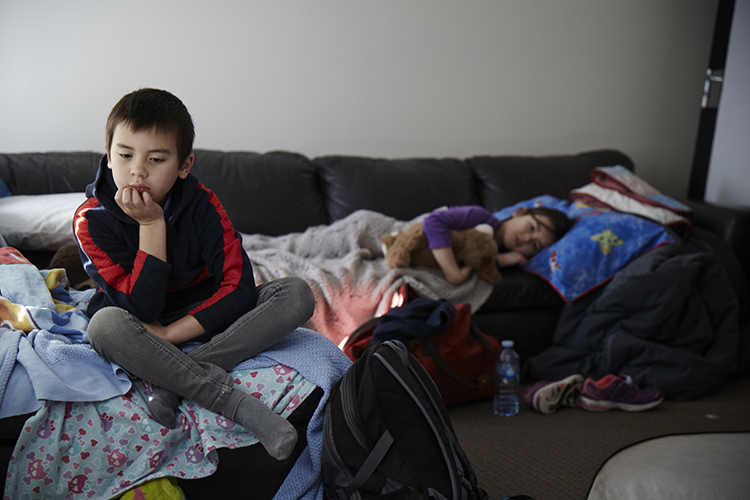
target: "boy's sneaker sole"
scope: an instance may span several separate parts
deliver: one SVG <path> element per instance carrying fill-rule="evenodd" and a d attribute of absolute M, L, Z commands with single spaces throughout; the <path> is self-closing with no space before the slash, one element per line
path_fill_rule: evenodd
<path fill-rule="evenodd" d="M 550 383 L 540 388 L 533 394 L 532 401 L 532 407 L 536 410 L 544 414 L 549 414 L 555 412 L 560 406 L 569 406 L 576 407 L 579 403 L 579 397 L 583 388 L 584 378 L 580 375 L 576 374 L 561 380 Z"/>
<path fill-rule="evenodd" d="M 632 404 L 603 400 L 596 400 L 581 396 L 578 405 L 583 409 L 590 411 L 596 411 L 601 412 L 616 409 L 632 412 L 644 411 L 652 408 L 662 402 L 663 398 L 643 404 Z"/>

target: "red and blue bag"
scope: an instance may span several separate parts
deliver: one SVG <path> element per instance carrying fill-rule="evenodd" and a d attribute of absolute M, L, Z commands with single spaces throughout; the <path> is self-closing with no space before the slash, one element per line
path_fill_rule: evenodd
<path fill-rule="evenodd" d="M 418 298 L 390 311 L 380 318 L 375 318 L 363 324 L 352 334 L 343 348 L 344 353 L 354 361 L 373 343 L 392 339 L 401 341 L 425 369 L 435 383 L 446 406 L 454 405 L 474 400 L 491 398 L 494 393 L 495 361 L 501 350 L 498 340 L 478 330 L 472 321 L 470 307 L 464 303 L 455 307 L 447 301 Z"/>

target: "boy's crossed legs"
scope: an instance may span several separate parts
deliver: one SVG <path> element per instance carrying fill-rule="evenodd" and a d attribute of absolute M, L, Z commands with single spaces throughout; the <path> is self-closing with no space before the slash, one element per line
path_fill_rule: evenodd
<path fill-rule="evenodd" d="M 298 436 L 294 427 L 254 397 L 234 387 L 234 383 L 227 371 L 242 361 L 258 354 L 307 321 L 314 311 L 314 297 L 307 283 L 298 278 L 281 278 L 258 287 L 258 301 L 256 307 L 238 319 L 228 328 L 188 354 L 183 353 L 179 348 L 148 332 L 138 319 L 123 309 L 112 307 L 104 308 L 95 314 L 88 327 L 88 334 L 91 344 L 104 358 L 121 366 L 131 374 L 154 384 L 157 388 L 147 404 L 156 421 L 168 427 L 175 426 L 174 412 L 181 396 L 239 423 L 253 432 L 269 454 L 278 459 L 287 458 L 293 450 Z"/>

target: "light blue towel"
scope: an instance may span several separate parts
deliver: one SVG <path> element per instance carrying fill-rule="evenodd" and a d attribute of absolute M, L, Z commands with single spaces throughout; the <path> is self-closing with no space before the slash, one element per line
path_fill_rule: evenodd
<path fill-rule="evenodd" d="M 319 500 L 323 499 L 321 460 L 323 437 L 323 423 L 325 412 L 325 405 L 332 389 L 352 363 L 346 355 L 331 341 L 315 331 L 299 328 L 263 353 L 239 365 L 236 369 L 250 369 L 269 366 L 280 363 L 293 368 L 324 390 L 324 394 L 308 425 L 307 432 L 308 445 L 304 450 L 275 496 L 275 499 L 284 500 L 292 498 L 310 500 L 314 499 Z"/>
<path fill-rule="evenodd" d="M 94 290 L 82 291 L 68 290 L 66 280 L 49 279 L 49 287 L 45 280 L 50 274 L 49 270 L 39 270 L 12 247 L 0 248 L 0 296 L 11 306 L 21 306 L 25 318 L 33 328 L 28 332 L 15 328 L 10 320 L 3 321 L 0 331 L 0 418 L 32 412 L 41 407 L 41 400 L 70 401 L 98 401 L 126 393 L 133 384 L 122 369 L 100 357 L 87 342 L 85 336 L 88 320 L 84 310 Z M 65 310 L 57 309 L 56 302 L 70 307 Z"/>

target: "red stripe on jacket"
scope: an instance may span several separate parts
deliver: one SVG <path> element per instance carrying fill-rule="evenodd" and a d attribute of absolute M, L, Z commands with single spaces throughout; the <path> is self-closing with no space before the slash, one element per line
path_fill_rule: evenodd
<path fill-rule="evenodd" d="M 115 264 L 103 250 L 91 238 L 88 228 L 89 222 L 85 212 L 99 206 L 99 201 L 92 197 L 78 208 L 75 219 L 76 223 L 75 233 L 83 250 L 96 267 L 98 273 L 110 286 L 123 293 L 130 295 L 143 267 L 147 254 L 138 249 L 132 271 L 128 274 L 119 264 Z"/>
<path fill-rule="evenodd" d="M 241 244 L 241 240 L 237 236 L 226 212 L 215 194 L 200 184 L 200 188 L 209 193 L 209 201 L 214 207 L 220 218 L 220 222 L 223 229 L 223 244 L 224 254 L 223 277 L 219 290 L 211 297 L 199 306 L 189 313 L 194 314 L 214 304 L 237 289 L 241 279 L 243 263 L 241 253 L 244 251 Z"/>

